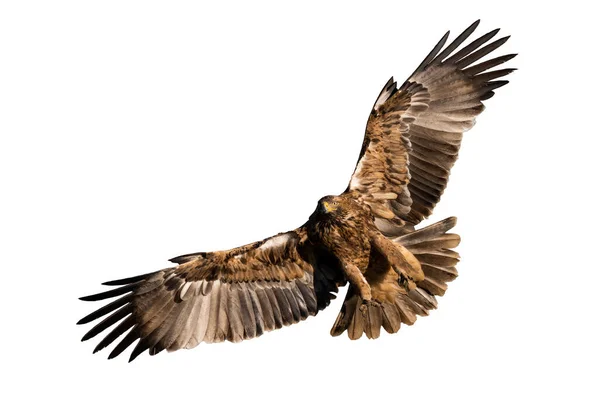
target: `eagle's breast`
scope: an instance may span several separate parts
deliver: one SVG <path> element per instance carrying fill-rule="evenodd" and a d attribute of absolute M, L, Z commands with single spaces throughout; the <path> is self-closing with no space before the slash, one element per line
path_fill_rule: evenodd
<path fill-rule="evenodd" d="M 311 217 L 308 223 L 308 231 L 309 239 L 313 243 L 318 244 L 328 250 L 339 259 L 342 263 L 352 263 L 362 268 L 367 266 L 371 248 L 370 237 L 370 230 L 375 228 L 372 216 L 368 211 L 353 199 L 345 199 L 341 205 L 339 211 L 333 213 Z"/>

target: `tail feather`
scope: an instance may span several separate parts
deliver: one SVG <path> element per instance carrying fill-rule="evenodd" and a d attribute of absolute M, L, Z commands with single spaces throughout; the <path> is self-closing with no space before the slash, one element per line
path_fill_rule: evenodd
<path fill-rule="evenodd" d="M 394 322 L 390 323 L 390 316 L 386 315 L 384 316 L 385 312 L 381 306 L 375 306 L 369 305 L 367 309 L 364 313 L 360 311 L 361 303 L 357 295 L 351 295 L 350 298 L 347 297 L 344 303 L 336 321 L 331 331 L 331 336 L 338 336 L 348 329 L 348 335 L 350 339 L 355 340 L 360 338 L 364 332 L 370 340 L 380 337 L 380 330 L 382 326 L 387 330 L 396 325 L 399 325 L 400 318 L 396 313 Z"/>
<path fill-rule="evenodd" d="M 400 329 L 401 317 L 397 307 L 395 305 L 388 303 L 384 303 L 382 306 L 382 325 L 386 332 L 391 333 L 395 333 Z"/>
<path fill-rule="evenodd" d="M 396 333 L 400 328 L 401 324 L 412 325 L 419 316 L 427 316 L 430 310 L 437 308 L 436 296 L 442 296 L 447 288 L 447 283 L 459 276 L 455 266 L 459 260 L 459 254 L 452 250 L 460 243 L 460 237 L 456 234 L 446 232 L 456 225 L 456 218 L 452 217 L 426 227 L 395 238 L 392 241 L 407 248 L 419 261 L 425 276 L 424 280 L 416 282 L 417 287 L 407 292 L 398 282 L 398 274 L 388 265 L 385 273 L 369 274 L 367 270 L 365 276 L 371 287 L 374 303 L 367 304 L 367 311 L 360 311 L 361 301 L 353 287 L 349 288 L 343 305 L 331 331 L 332 336 L 338 336 L 347 330 L 351 340 L 359 339 L 364 333 L 369 338 L 379 338 L 381 326 L 389 333 Z M 370 265 L 369 269 L 381 271 L 383 258 L 375 254 L 370 261 L 379 265 Z"/>
<path fill-rule="evenodd" d="M 439 296 L 443 296 L 447 288 L 447 282 L 453 281 L 458 276 L 458 272 L 455 266 L 459 260 L 459 254 L 451 249 L 457 246 L 460 242 L 460 238 L 457 234 L 451 233 L 445 233 L 450 229 L 456 225 L 456 217 L 451 217 L 403 236 L 394 239 L 395 242 L 407 248 L 419 261 L 425 275 L 425 279 L 416 285 L 426 290 L 431 294 Z"/>
<path fill-rule="evenodd" d="M 367 313 L 365 314 L 366 318 L 365 325 L 365 333 L 369 339 L 377 339 L 380 335 L 380 329 L 382 325 L 383 321 L 382 315 L 382 311 L 381 307 L 368 307 Z"/>
<path fill-rule="evenodd" d="M 334 324 L 330 332 L 332 336 L 338 336 L 348 329 L 348 333 L 351 337 L 353 331 L 349 328 L 354 315 L 358 312 L 358 296 L 351 296 L 347 295 L 345 300 Z M 349 288 L 349 292 L 354 289 Z"/>

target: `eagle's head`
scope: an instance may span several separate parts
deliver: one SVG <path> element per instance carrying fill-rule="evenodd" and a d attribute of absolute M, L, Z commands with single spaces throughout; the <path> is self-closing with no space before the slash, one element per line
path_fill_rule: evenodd
<path fill-rule="evenodd" d="M 317 214 L 326 215 L 337 214 L 343 211 L 343 207 L 344 199 L 339 196 L 329 195 L 331 196 L 326 196 L 320 199 L 317 206 L 316 212 Z"/>

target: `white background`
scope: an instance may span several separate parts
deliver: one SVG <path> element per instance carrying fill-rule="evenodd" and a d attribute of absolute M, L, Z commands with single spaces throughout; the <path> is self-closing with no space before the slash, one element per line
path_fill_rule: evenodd
<path fill-rule="evenodd" d="M 597 398 L 598 358 L 598 232 L 597 23 L 589 2 L 568 1 L 560 8 L 547 2 L 399 1 L 394 2 L 269 4 L 256 2 L 228 3 L 103 1 L 3 2 L 0 8 L 0 133 L 2 316 L 2 398 L 113 398 L 309 398 L 417 399 Z M 481 17 L 480 35 L 498 26 L 513 38 L 497 53 L 521 53 L 507 65 L 519 68 L 508 86 L 499 89 L 474 129 L 467 134 L 447 192 L 428 223 L 455 214 L 460 221 L 455 231 L 462 236 L 460 274 L 431 316 L 375 341 L 329 337 L 329 330 L 341 305 L 341 298 L 314 319 L 241 344 L 200 345 L 196 350 L 141 357 L 129 365 L 125 356 L 106 362 L 107 351 L 91 355 L 97 340 L 79 343 L 87 328 L 74 323 L 97 306 L 76 299 L 103 289 L 98 283 L 168 267 L 167 258 L 192 251 L 226 249 L 302 225 L 321 196 L 343 192 L 354 167 L 370 107 L 389 76 L 405 79 L 448 28 L 455 35 Z"/>

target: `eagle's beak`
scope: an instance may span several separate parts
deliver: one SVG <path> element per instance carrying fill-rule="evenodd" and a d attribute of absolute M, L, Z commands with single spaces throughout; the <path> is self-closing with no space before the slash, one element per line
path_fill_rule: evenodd
<path fill-rule="evenodd" d="M 321 214 L 326 214 L 330 212 L 331 211 L 331 207 L 330 204 L 325 201 L 320 201 L 318 204 L 318 206 L 316 211 Z"/>

